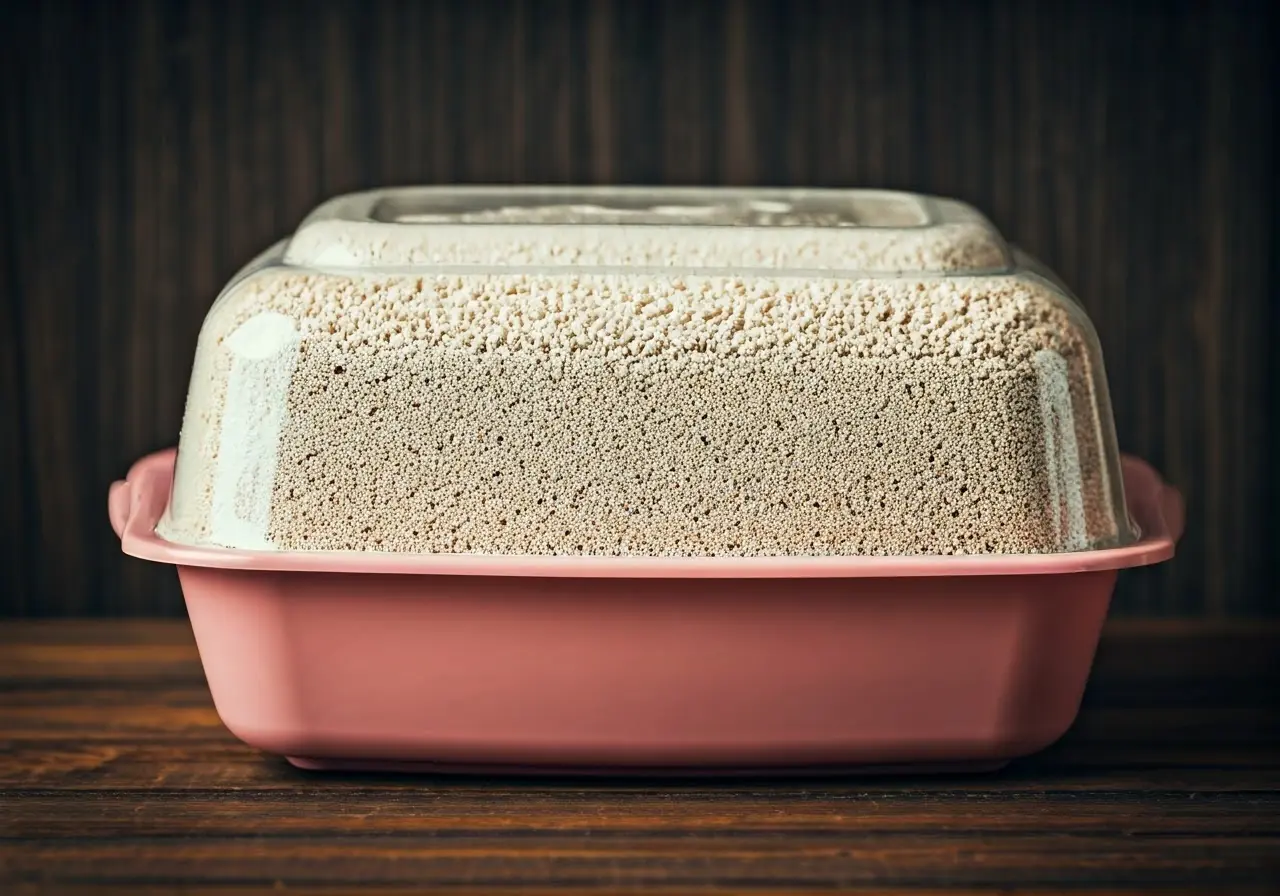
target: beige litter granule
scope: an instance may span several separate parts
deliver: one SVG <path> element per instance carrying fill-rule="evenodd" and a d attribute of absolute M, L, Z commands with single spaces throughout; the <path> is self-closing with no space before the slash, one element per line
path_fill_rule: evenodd
<path fill-rule="evenodd" d="M 1005 275 L 857 280 L 789 275 L 738 277 L 584 273 L 402 277 L 300 273 L 277 269 L 253 275 L 221 300 L 209 316 L 196 360 L 172 504 L 161 533 L 171 540 L 282 549 L 617 555 L 797 555 L 1048 552 L 1112 544 L 1121 536 L 1101 448 L 1096 369 L 1081 322 L 1039 281 Z"/>

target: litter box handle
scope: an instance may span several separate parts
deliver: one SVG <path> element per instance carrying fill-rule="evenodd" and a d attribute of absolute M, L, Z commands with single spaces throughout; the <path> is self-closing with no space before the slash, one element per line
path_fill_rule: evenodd
<path fill-rule="evenodd" d="M 126 479 L 114 481 L 109 488 L 108 499 L 108 512 L 111 525 L 117 537 L 123 537 L 125 527 L 132 513 L 132 490 L 130 482 Z"/>
<path fill-rule="evenodd" d="M 115 481 L 110 485 L 108 493 L 108 515 L 113 530 L 122 540 L 129 521 L 138 511 L 143 502 L 160 502 L 161 507 L 167 500 L 169 488 L 157 488 L 156 477 L 171 477 L 175 454 L 173 448 L 146 456 L 134 464 L 124 479 Z"/>
<path fill-rule="evenodd" d="M 1135 516 L 1142 521 L 1152 521 L 1176 543 L 1183 533 L 1185 524 L 1185 502 L 1177 488 L 1166 483 L 1161 476 L 1149 463 L 1131 455 L 1121 454 L 1121 462 L 1127 497 Z M 1144 529 L 1152 527 L 1144 525 Z"/>

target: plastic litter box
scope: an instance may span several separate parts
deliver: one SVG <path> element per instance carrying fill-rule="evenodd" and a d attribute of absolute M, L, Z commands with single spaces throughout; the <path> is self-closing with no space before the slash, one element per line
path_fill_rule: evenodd
<path fill-rule="evenodd" d="M 319 208 L 294 235 L 239 273 L 211 309 L 200 338 L 179 449 L 143 458 L 110 492 L 110 517 L 128 555 L 176 565 L 218 714 L 239 738 L 303 767 L 690 773 L 840 769 L 995 767 L 1054 742 L 1075 718 L 1118 570 L 1169 559 L 1183 523 L 1181 499 L 1146 463 L 1118 454 L 1098 341 L 1080 305 L 1049 271 L 1009 245 L 977 212 L 955 201 L 880 191 L 418 188 L 344 196 Z"/>

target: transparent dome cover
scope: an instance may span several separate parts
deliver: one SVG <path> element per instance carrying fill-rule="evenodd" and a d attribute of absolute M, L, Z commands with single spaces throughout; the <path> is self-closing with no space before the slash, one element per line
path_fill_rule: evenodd
<path fill-rule="evenodd" d="M 228 285 L 210 311 L 198 343 L 171 500 L 159 533 L 174 542 L 267 550 L 654 556 L 789 556 L 1049 553 L 1117 546 L 1137 536 L 1126 512 L 1099 341 L 1081 307 L 1051 273 L 1006 243 L 983 216 L 960 202 L 897 192 L 852 190 L 423 187 L 374 191 L 336 198 L 315 210 L 288 239 L 257 258 Z"/>

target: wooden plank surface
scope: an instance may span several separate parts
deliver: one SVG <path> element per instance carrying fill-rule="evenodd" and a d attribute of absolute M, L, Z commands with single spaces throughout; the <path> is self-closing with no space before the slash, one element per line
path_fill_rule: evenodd
<path fill-rule="evenodd" d="M 239 744 L 221 725 L 211 704 L 188 626 L 168 621 L 0 623 L 0 892 L 244 892 L 277 888 L 303 892 L 366 888 L 562 893 L 636 887 L 666 892 L 799 892 L 861 887 L 883 892 L 939 893 L 1159 892 L 1280 893 L 1280 627 L 1122 622 L 1109 627 L 1079 722 L 1061 743 L 998 774 L 982 776 L 693 780 L 444 777 L 305 773 Z"/>
<path fill-rule="evenodd" d="M 1265 2 L 1026 2 L 1019 0 L 644 2 L 598 0 L 437 2 L 13 0 L 0 7 L 0 466 L 9 478 L 0 493 L 0 615 L 180 615 L 181 604 L 171 571 L 120 557 L 104 515 L 106 486 L 140 455 L 175 442 L 198 326 L 222 282 L 330 194 L 382 184 L 492 181 L 861 185 L 909 188 L 957 196 L 984 208 L 1007 234 L 1057 269 L 1088 305 L 1104 344 L 1122 445 L 1154 462 L 1188 495 L 1189 527 L 1176 562 L 1123 578 L 1116 608 L 1128 614 L 1276 615 L 1276 553 L 1271 542 L 1279 391 L 1271 340 L 1276 332 L 1275 14 Z"/>

